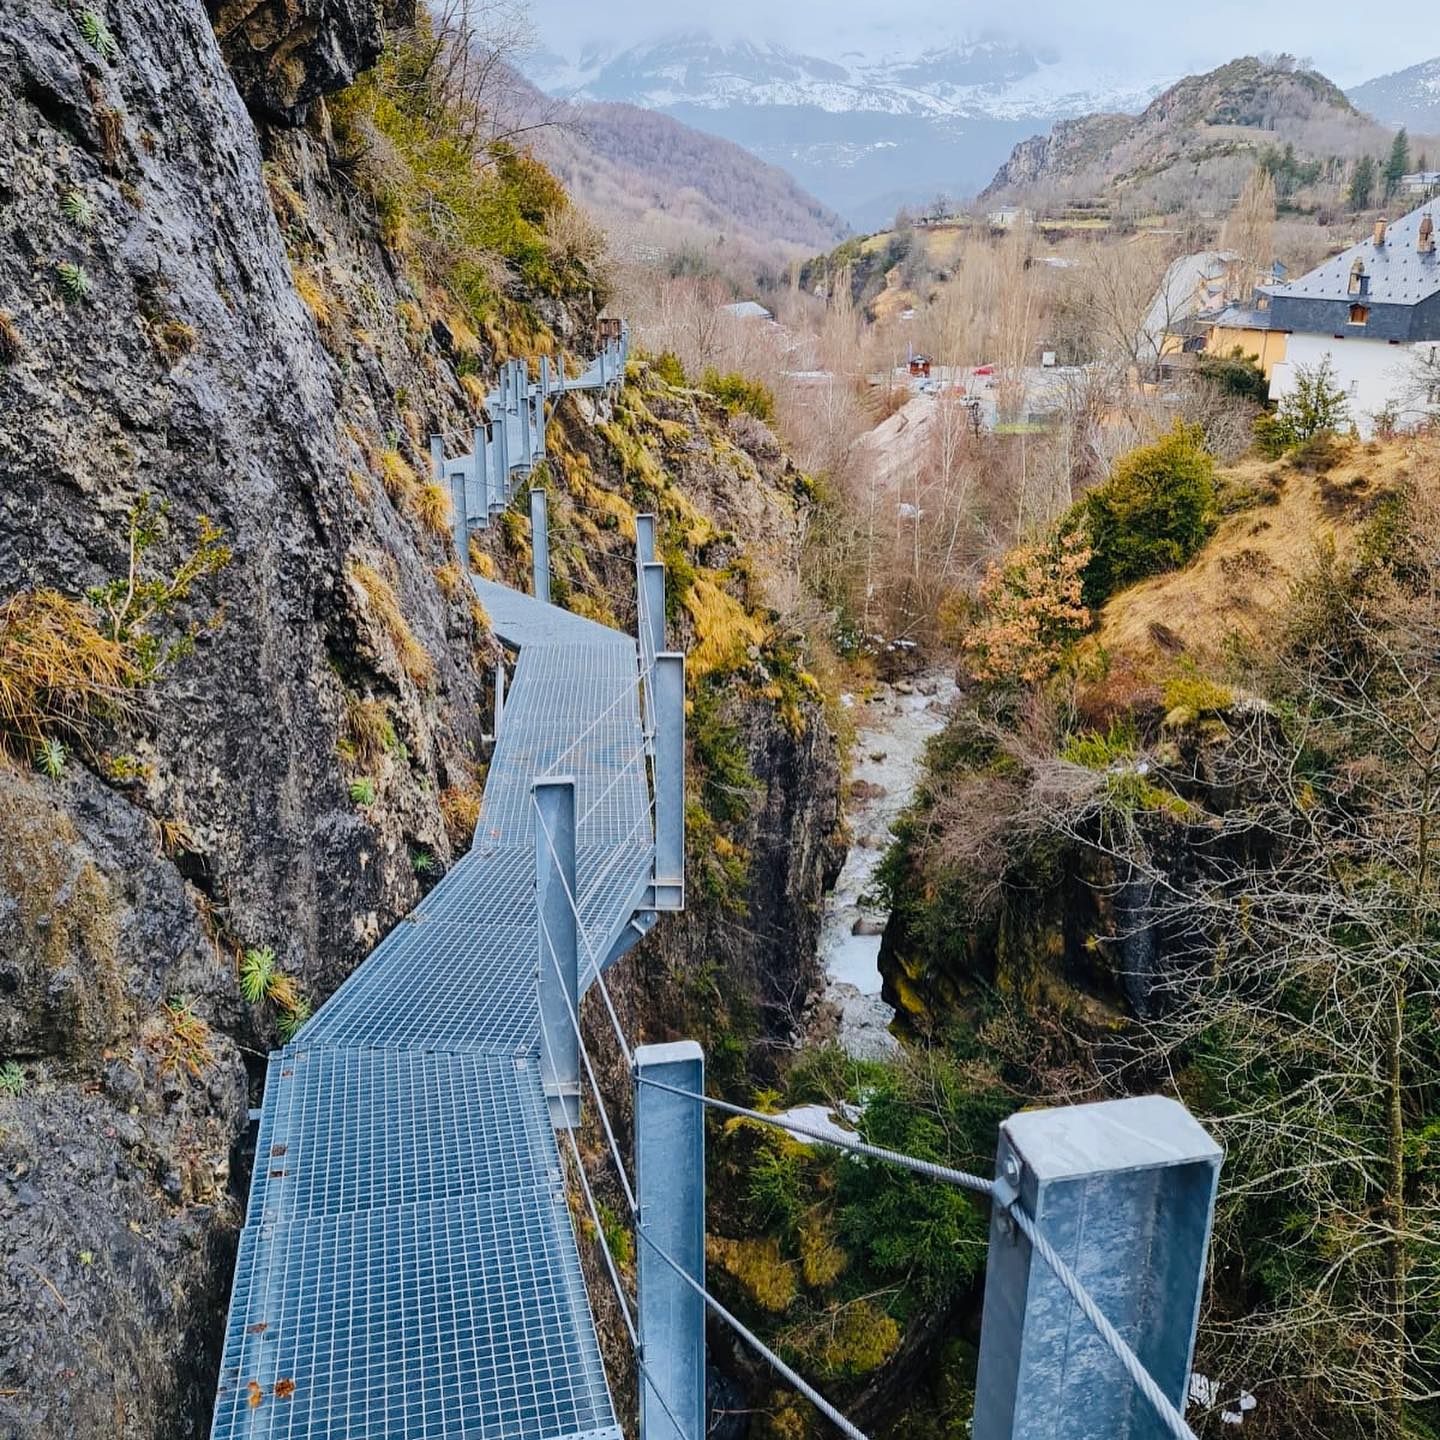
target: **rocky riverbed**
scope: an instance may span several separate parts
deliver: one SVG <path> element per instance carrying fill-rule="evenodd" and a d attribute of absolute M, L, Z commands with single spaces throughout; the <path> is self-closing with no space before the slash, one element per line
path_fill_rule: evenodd
<path fill-rule="evenodd" d="M 866 699 L 850 702 L 858 733 L 844 805 L 852 840 L 843 868 L 824 902 L 818 955 L 825 974 L 824 1011 L 838 1017 L 838 1041 L 852 1055 L 870 1057 L 887 1054 L 899 1046 L 889 1028 L 895 1012 L 881 997 L 879 953 L 887 915 L 871 895 L 877 868 L 892 837 L 892 826 L 909 803 L 919 780 L 925 743 L 941 729 L 955 693 L 954 679 L 947 671 L 939 670 L 879 687 Z"/>

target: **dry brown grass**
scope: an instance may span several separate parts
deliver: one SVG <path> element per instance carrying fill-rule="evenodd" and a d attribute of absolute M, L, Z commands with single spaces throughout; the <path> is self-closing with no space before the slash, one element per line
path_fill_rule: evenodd
<path fill-rule="evenodd" d="M 439 537 L 447 537 L 450 533 L 453 515 L 453 507 L 450 497 L 438 482 L 428 481 L 419 485 L 412 495 L 411 508 L 416 518 L 426 530 Z"/>
<path fill-rule="evenodd" d="M 1319 548 L 1332 543 L 1341 554 L 1355 545 L 1376 502 L 1395 489 L 1420 458 L 1414 439 L 1386 445 L 1342 444 L 1333 467 L 1315 476 L 1284 462 L 1245 461 L 1221 474 L 1233 489 L 1253 491 L 1262 501 L 1224 519 L 1209 542 L 1185 569 L 1149 579 L 1117 595 L 1103 609 L 1095 642 L 1113 657 L 1122 656 L 1145 671 L 1152 661 L 1171 666 L 1179 653 L 1206 659 L 1218 659 L 1232 634 L 1263 639 L 1266 624 L 1287 599 L 1294 581 L 1313 561 Z"/>
<path fill-rule="evenodd" d="M 321 276 L 307 266 L 292 263 L 292 273 L 296 292 L 310 311 L 321 330 L 327 329 L 335 318 L 336 312 L 335 301 Z"/>
<path fill-rule="evenodd" d="M 442 593 L 448 600 L 457 600 L 464 592 L 464 580 L 460 567 L 454 561 L 434 568 L 433 575 Z"/>
<path fill-rule="evenodd" d="M 18 360 L 24 350 L 24 340 L 10 313 L 0 308 L 0 364 L 11 364 Z"/>
<path fill-rule="evenodd" d="M 89 606 L 51 590 L 18 593 L 0 604 L 0 735 L 31 747 L 55 729 L 74 735 L 85 735 L 97 718 L 123 709 L 130 689 L 140 679 L 134 663 L 121 644 L 102 633 Z"/>
<path fill-rule="evenodd" d="M 453 852 L 458 855 L 469 849 L 480 818 L 483 792 L 479 784 L 449 787 L 440 793 L 439 804 L 441 815 Z"/>
<path fill-rule="evenodd" d="M 344 723 L 345 737 L 353 751 L 355 760 L 363 771 L 372 771 L 380 765 L 387 751 L 395 744 L 396 736 L 388 711 L 383 701 L 350 699 L 347 703 Z"/>
<path fill-rule="evenodd" d="M 410 502 L 421 484 L 415 471 L 398 448 L 389 447 L 380 455 L 379 466 L 381 478 L 387 493 L 397 505 Z"/>
<path fill-rule="evenodd" d="M 428 689 L 434 682 L 434 664 L 428 653 L 415 637 L 406 620 L 395 592 L 389 581 L 369 562 L 353 560 L 348 567 L 348 576 L 364 598 L 370 616 L 390 643 L 405 674 L 421 689 Z"/>

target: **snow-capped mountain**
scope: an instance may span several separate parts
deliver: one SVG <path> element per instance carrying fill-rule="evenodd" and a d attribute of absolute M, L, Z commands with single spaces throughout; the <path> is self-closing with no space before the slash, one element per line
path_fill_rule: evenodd
<path fill-rule="evenodd" d="M 1406 126 L 1411 132 L 1440 133 L 1440 58 L 1435 58 L 1361 84 L 1347 93 L 1356 106 L 1383 123 Z"/>
<path fill-rule="evenodd" d="M 551 54 L 535 57 L 526 69 L 550 93 L 579 99 L 620 101 L 662 111 L 740 143 L 795 174 L 800 182 L 861 226 L 887 221 L 898 203 L 926 201 L 942 190 L 956 196 L 974 192 L 986 181 L 1014 143 L 1062 118 L 1098 111 L 1139 110 L 1163 85 L 1163 80 L 1082 70 L 1001 37 L 954 41 L 909 53 L 843 53 L 832 59 L 798 52 L 780 44 L 749 41 L 719 42 L 700 30 L 612 52 L 594 46 L 570 59 Z"/>

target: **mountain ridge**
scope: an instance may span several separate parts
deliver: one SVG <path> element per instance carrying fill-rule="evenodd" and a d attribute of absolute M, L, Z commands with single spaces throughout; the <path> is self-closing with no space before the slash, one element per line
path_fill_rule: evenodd
<path fill-rule="evenodd" d="M 1352 88 L 1347 94 L 1356 106 L 1383 123 L 1405 126 L 1410 129 L 1440 132 L 1440 56 L 1372 79 Z"/>
<path fill-rule="evenodd" d="M 1361 113 L 1341 89 L 1321 73 L 1246 55 L 1202 74 L 1184 77 L 1152 100 L 1138 116 L 1105 111 L 1058 122 L 1047 134 L 1028 137 L 1016 146 L 979 198 L 986 200 L 1054 195 L 1077 199 L 1122 198 L 1140 209 L 1171 210 L 1190 204 L 1223 204 L 1233 199 L 1253 163 L 1269 150 L 1289 152 L 1291 164 L 1336 165 L 1362 154 L 1384 154 L 1391 133 Z"/>
<path fill-rule="evenodd" d="M 1139 108 L 1159 89 L 1122 75 L 1088 72 L 1010 40 L 994 37 L 932 44 L 917 52 L 820 58 L 777 44 L 715 41 L 706 31 L 693 29 L 615 51 L 593 46 L 571 61 L 556 55 L 531 56 L 526 72 L 545 92 L 577 102 L 617 101 L 670 115 L 693 127 L 733 141 L 793 175 L 799 183 L 861 230 L 889 220 L 898 204 L 930 201 L 938 191 L 968 195 L 983 185 L 1011 147 L 1039 126 L 1097 109 Z"/>

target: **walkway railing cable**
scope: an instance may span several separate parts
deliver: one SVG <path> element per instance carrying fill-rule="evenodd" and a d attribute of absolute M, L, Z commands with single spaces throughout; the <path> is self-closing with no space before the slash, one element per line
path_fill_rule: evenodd
<path fill-rule="evenodd" d="M 636 1235 L 702 1299 L 705 1304 L 774 1369 L 852 1440 L 868 1440 L 867 1436 L 812 1386 L 790 1367 L 756 1335 L 714 1297 L 662 1248 L 653 1240 L 644 1226 L 636 1223 Z"/>

